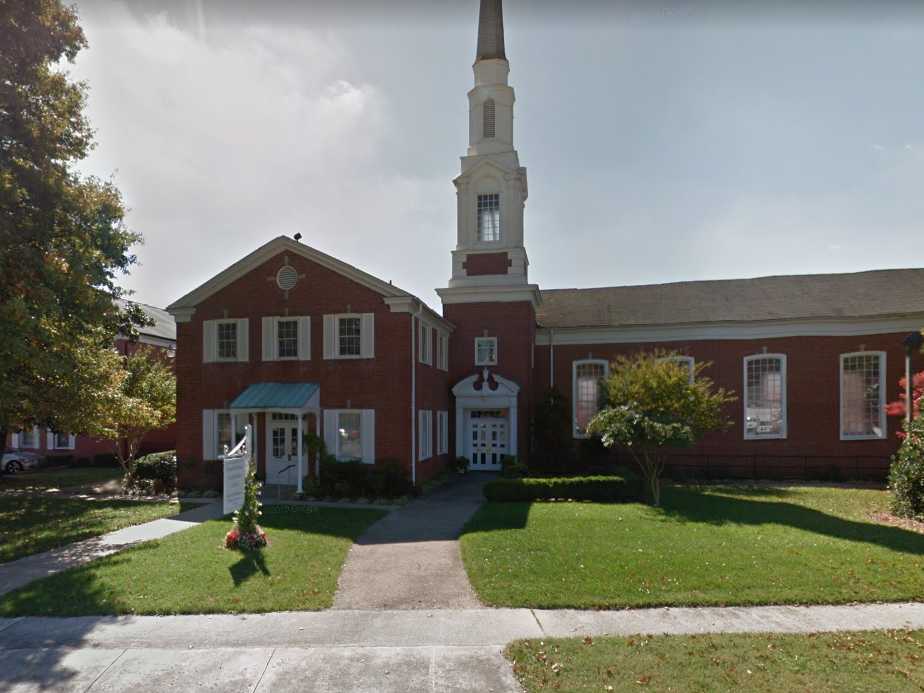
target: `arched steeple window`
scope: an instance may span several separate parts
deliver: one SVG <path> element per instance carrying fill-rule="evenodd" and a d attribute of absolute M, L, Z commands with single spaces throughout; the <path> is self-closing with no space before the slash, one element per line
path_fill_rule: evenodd
<path fill-rule="evenodd" d="M 495 138 L 495 103 L 493 99 L 489 99 L 484 102 L 483 109 L 483 134 L 484 138 Z"/>

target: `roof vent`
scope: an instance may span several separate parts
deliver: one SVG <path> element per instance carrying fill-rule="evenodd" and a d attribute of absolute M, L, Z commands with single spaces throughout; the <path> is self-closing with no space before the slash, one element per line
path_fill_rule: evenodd
<path fill-rule="evenodd" d="M 277 286 L 282 290 L 287 292 L 293 289 L 296 285 L 298 281 L 298 273 L 291 265 L 285 264 L 277 271 L 276 278 Z"/>

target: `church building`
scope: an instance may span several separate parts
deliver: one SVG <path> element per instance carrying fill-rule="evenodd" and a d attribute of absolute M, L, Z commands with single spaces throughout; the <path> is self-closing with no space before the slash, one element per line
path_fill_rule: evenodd
<path fill-rule="evenodd" d="M 176 367 L 178 382 L 177 446 L 181 488 L 218 488 L 220 475 L 219 455 L 238 441 L 246 424 L 253 426 L 258 467 L 267 483 L 300 486 L 303 476 L 316 473 L 305 451 L 304 433 L 318 433 L 336 459 L 375 464 L 398 461 L 416 485 L 429 479 L 454 457 L 467 457 L 473 470 L 497 470 L 504 454 L 528 460 L 533 445 L 532 414 L 546 392 L 554 386 L 570 401 L 572 435 L 577 445 L 597 408 L 600 383 L 617 354 L 667 349 L 692 370 L 696 363 L 711 362 L 704 374 L 739 397 L 728 413 L 735 426 L 672 458 L 676 466 L 710 470 L 713 477 L 742 472 L 773 476 L 884 476 L 900 422 L 885 415 L 885 403 L 899 397 L 898 380 L 905 375 L 903 337 L 924 327 L 924 270 L 912 269 L 580 289 L 541 290 L 529 277 L 524 211 L 528 194 L 527 173 L 514 146 L 514 89 L 509 85 L 501 0 L 481 0 L 473 87 L 469 92 L 469 145 L 456 180 L 457 244 L 451 251 L 451 277 L 441 289 L 442 315 L 406 291 L 294 239 L 278 236 L 168 306 L 177 323 Z"/>

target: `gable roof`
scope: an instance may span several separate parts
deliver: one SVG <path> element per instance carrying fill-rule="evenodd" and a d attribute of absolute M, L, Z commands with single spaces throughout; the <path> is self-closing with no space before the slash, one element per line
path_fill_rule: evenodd
<path fill-rule="evenodd" d="M 176 323 L 172 315 L 165 310 L 151 305 L 123 299 L 115 299 L 120 306 L 133 305 L 137 305 L 141 307 L 147 317 L 153 321 L 153 325 L 140 326 L 136 328 L 139 334 L 145 336 L 172 341 L 176 342 Z"/>
<path fill-rule="evenodd" d="M 280 253 L 286 252 L 303 257 L 343 276 L 380 294 L 387 299 L 407 299 L 418 303 L 427 313 L 430 318 L 449 326 L 447 322 L 420 299 L 410 293 L 340 260 L 285 236 L 278 236 L 255 250 L 168 306 L 167 310 L 178 319 L 188 319 L 188 315 L 203 301 Z"/>
<path fill-rule="evenodd" d="M 539 326 L 554 328 L 611 327 L 844 318 L 876 318 L 924 313 L 924 269 L 897 269 L 838 274 L 775 276 L 746 279 L 691 281 L 649 285 L 547 290 L 541 291 L 542 304 L 537 313 Z"/>

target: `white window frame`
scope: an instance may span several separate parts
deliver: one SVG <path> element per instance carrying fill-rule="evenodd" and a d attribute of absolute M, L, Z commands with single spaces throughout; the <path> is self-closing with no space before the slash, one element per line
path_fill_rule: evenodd
<path fill-rule="evenodd" d="M 226 409 L 204 409 L 203 414 L 203 460 L 216 460 L 225 453 L 221 445 L 219 421 L 222 415 L 229 415 L 229 423 L 231 430 L 229 450 L 233 448 L 243 437 L 242 427 L 250 423 L 250 416 L 245 412 Z M 240 432 L 240 436 L 236 435 Z"/>
<path fill-rule="evenodd" d="M 449 416 L 448 411 L 439 411 L 437 417 L 437 454 L 439 455 L 448 454 L 449 449 L 448 438 L 448 430 Z"/>
<path fill-rule="evenodd" d="M 240 357 L 239 351 L 240 337 L 239 333 L 240 327 L 238 320 L 215 320 L 215 360 L 223 362 L 237 362 Z M 235 329 L 234 332 L 234 356 L 221 356 L 221 340 L 220 333 L 222 326 L 233 325 Z"/>
<path fill-rule="evenodd" d="M 476 337 L 474 340 L 474 361 L 476 366 L 486 366 L 497 365 L 498 361 L 498 337 Z M 490 343 L 494 346 L 492 347 L 493 359 L 483 360 L 479 358 L 479 347 L 481 343 Z"/>
<path fill-rule="evenodd" d="M 433 457 L 433 419 L 431 410 L 418 410 L 418 461 L 422 462 Z"/>
<path fill-rule="evenodd" d="M 779 440 L 788 438 L 788 366 L 786 354 L 778 353 L 761 353 L 745 356 L 743 360 L 742 415 L 743 436 L 745 440 L 753 441 L 760 440 Z M 754 360 L 780 359 L 781 385 L 781 404 L 782 432 L 770 435 L 749 434 L 747 426 L 748 392 L 748 364 Z"/>
<path fill-rule="evenodd" d="M 266 316 L 262 318 L 262 361 L 288 361 L 311 360 L 311 317 L 306 315 L 290 315 L 288 316 Z M 296 322 L 296 356 L 281 356 L 279 350 L 279 326 L 280 322 Z"/>
<path fill-rule="evenodd" d="M 375 313 L 344 313 L 342 314 L 324 314 L 324 358 L 347 360 L 374 358 Z M 360 354 L 341 354 L 340 329 L 341 321 L 347 319 L 360 319 Z"/>
<path fill-rule="evenodd" d="M 60 435 L 67 435 L 67 445 L 59 445 L 58 437 L 59 433 L 50 429 L 48 431 L 48 443 L 47 448 L 50 450 L 71 450 L 75 449 L 76 438 L 73 434 L 65 433 L 60 433 Z"/>
<path fill-rule="evenodd" d="M 221 319 L 207 320 L 203 321 L 202 335 L 203 339 L 203 363 L 217 363 L 249 362 L 249 318 L 221 318 Z M 220 357 L 219 352 L 219 342 L 218 337 L 219 325 L 235 324 L 235 357 Z"/>
<path fill-rule="evenodd" d="M 334 454 L 338 461 L 362 461 L 363 457 L 362 452 L 364 443 L 363 436 L 363 423 L 362 410 L 351 410 L 343 409 L 337 411 L 336 418 L 337 434 L 335 438 L 336 442 Z M 341 447 L 342 440 L 339 434 L 341 418 L 346 415 L 359 417 L 359 431 L 360 433 L 359 444 L 361 452 L 359 457 L 351 456 L 347 457 L 342 454 Z"/>
<path fill-rule="evenodd" d="M 433 365 L 433 328 L 423 320 L 419 320 L 418 331 L 418 359 L 421 364 L 429 365 Z"/>
<path fill-rule="evenodd" d="M 354 461 L 369 464 L 375 464 L 375 409 L 350 409 L 327 409 L 323 411 L 324 439 L 328 449 L 339 462 Z M 344 457 L 340 450 L 340 417 L 345 414 L 360 415 L 360 441 L 361 454 L 360 458 L 352 457 Z"/>
<path fill-rule="evenodd" d="M 25 427 L 20 434 L 19 441 L 19 445 L 20 449 L 41 449 L 41 443 L 40 432 L 38 426 L 32 426 L 31 429 L 32 441 L 32 445 L 25 445 L 21 434 L 26 432 Z"/>
<path fill-rule="evenodd" d="M 476 194 L 475 198 L 476 206 L 476 236 L 479 243 L 489 245 L 494 245 L 500 243 L 503 237 L 502 202 L 500 192 L 481 192 Z M 482 197 L 496 197 L 497 201 L 497 219 L 496 238 L 492 238 L 488 239 L 483 236 L 482 218 L 481 211 L 482 208 L 480 202 Z"/>
<path fill-rule="evenodd" d="M 666 361 L 675 362 L 679 364 L 683 364 L 687 367 L 689 375 L 689 382 L 692 384 L 695 378 L 695 361 L 694 357 L 686 355 L 670 355 L 659 360 Z"/>
<path fill-rule="evenodd" d="M 887 438 L 887 420 L 885 408 L 886 404 L 886 389 L 887 385 L 886 374 L 887 355 L 885 351 L 861 351 L 841 354 L 839 358 L 839 431 L 841 441 L 873 440 L 879 440 Z M 846 435 L 844 431 L 845 404 L 844 397 L 844 363 L 847 358 L 859 356 L 877 356 L 879 360 L 879 404 L 878 408 L 880 417 L 879 424 L 881 434 Z"/>
<path fill-rule="evenodd" d="M 436 367 L 441 370 L 448 371 L 448 360 L 449 334 L 436 330 Z"/>
<path fill-rule="evenodd" d="M 609 375 L 609 361 L 605 359 L 588 358 L 584 359 L 575 360 L 572 365 L 572 436 L 576 439 L 585 439 L 590 437 L 587 433 L 578 429 L 577 422 L 577 407 L 578 403 L 577 392 L 577 370 L 580 365 L 603 365 L 603 375 L 601 379 L 606 379 Z"/>

